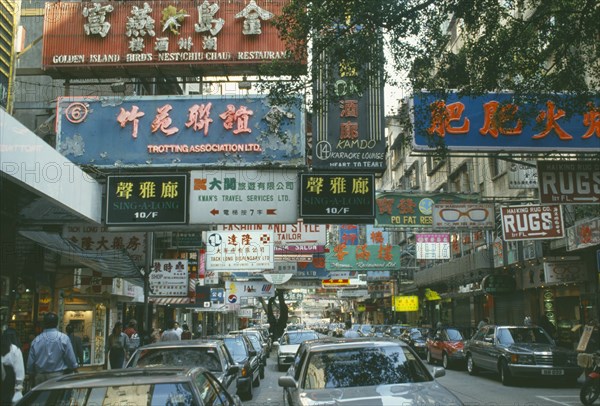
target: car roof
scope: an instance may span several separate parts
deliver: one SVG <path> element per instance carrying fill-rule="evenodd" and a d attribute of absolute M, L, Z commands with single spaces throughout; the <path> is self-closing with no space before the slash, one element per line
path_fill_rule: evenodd
<path fill-rule="evenodd" d="M 63 375 L 57 378 L 46 381 L 35 388 L 37 390 L 50 390 L 68 388 L 85 388 L 111 386 L 121 386 L 151 384 L 164 383 L 179 383 L 189 381 L 189 376 L 208 371 L 202 367 L 147 367 L 145 368 L 130 368 L 81 372 L 74 374 Z"/>
<path fill-rule="evenodd" d="M 191 340 L 182 340 L 164 341 L 160 341 L 153 343 L 148 344 L 138 348 L 145 350 L 157 348 L 174 348 L 201 347 L 215 347 L 221 345 L 221 340 L 213 339 L 195 339 Z"/>
<path fill-rule="evenodd" d="M 384 346 L 408 346 L 405 342 L 391 338 L 377 337 L 344 338 L 337 338 L 329 337 L 321 339 L 305 341 L 303 344 L 309 347 L 311 351 L 331 350 L 347 348 L 381 347 Z"/>
<path fill-rule="evenodd" d="M 284 333 L 285 334 L 294 334 L 311 333 L 316 333 L 316 331 L 312 329 L 298 329 L 296 330 L 289 330 Z"/>

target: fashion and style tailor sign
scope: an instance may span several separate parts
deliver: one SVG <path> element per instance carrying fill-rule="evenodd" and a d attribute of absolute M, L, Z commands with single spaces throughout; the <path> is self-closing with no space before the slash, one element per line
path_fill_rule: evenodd
<path fill-rule="evenodd" d="M 507 93 L 498 93 L 469 97 L 451 93 L 442 99 L 431 93 L 418 93 L 413 97 L 414 150 L 434 149 L 440 146 L 457 151 L 580 151 L 585 152 L 600 151 L 600 99 L 596 97 L 577 107 L 563 95 L 539 95 L 538 99 L 544 100 L 534 105 L 519 105 L 514 102 L 514 95 Z"/>
<path fill-rule="evenodd" d="M 151 96 L 153 97 L 60 98 L 57 107 L 57 150 L 76 164 L 107 168 L 140 167 L 227 167 L 279 165 L 283 167 L 296 167 L 305 163 L 304 120 L 300 99 L 292 106 L 274 106 L 269 104 L 265 96 L 228 97 L 194 96 Z"/>

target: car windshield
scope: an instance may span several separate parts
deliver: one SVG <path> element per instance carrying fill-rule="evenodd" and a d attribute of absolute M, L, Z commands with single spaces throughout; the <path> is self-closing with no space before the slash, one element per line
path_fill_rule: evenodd
<path fill-rule="evenodd" d="M 370 332 L 372 330 L 372 326 L 370 325 L 362 325 L 360 329 L 361 332 L 365 333 L 365 334 Z"/>
<path fill-rule="evenodd" d="M 197 405 L 193 397 L 193 392 L 190 384 L 185 382 L 164 384 L 147 384 L 133 385 L 128 382 L 127 384 L 115 386 L 84 388 L 70 388 L 34 391 L 20 404 L 27 405 L 121 405 L 147 405 L 151 406 L 176 405 L 180 406 Z"/>
<path fill-rule="evenodd" d="M 455 329 L 447 329 L 446 332 L 449 341 L 458 341 L 463 340 L 463 337 L 459 331 Z"/>
<path fill-rule="evenodd" d="M 262 351 L 262 347 L 258 337 L 251 335 L 247 335 L 247 336 L 250 340 L 253 346 L 254 350 L 258 351 L 256 352 Z"/>
<path fill-rule="evenodd" d="M 248 357 L 247 349 L 241 337 L 229 337 L 224 339 L 225 344 L 230 352 L 235 362 L 238 363 L 244 362 Z"/>
<path fill-rule="evenodd" d="M 511 327 L 509 328 L 499 328 L 497 332 L 497 338 L 500 344 L 506 345 L 510 345 L 514 343 L 532 343 L 551 344 L 552 342 L 551 338 L 546 334 L 542 328 L 536 327 Z"/>
<path fill-rule="evenodd" d="M 212 372 L 222 372 L 222 366 L 218 355 L 215 348 L 207 347 L 184 347 L 180 348 L 160 348 L 144 349 L 138 352 L 131 366 L 136 367 L 165 366 L 201 366 Z"/>
<path fill-rule="evenodd" d="M 317 339 L 318 337 L 317 333 L 313 332 L 297 332 L 285 334 L 282 338 L 282 344 L 287 345 L 295 345 L 300 344 L 305 341 L 310 340 Z"/>
<path fill-rule="evenodd" d="M 316 352 L 310 355 L 304 378 L 303 387 L 307 389 L 342 388 L 362 386 L 388 385 L 406 383 L 431 381 L 432 379 L 421 361 L 417 360 L 412 353 L 399 346 L 387 346 L 383 347 L 356 348 L 340 350 Z"/>
<path fill-rule="evenodd" d="M 414 329 L 410 331 L 410 336 L 412 339 L 416 339 L 423 338 L 424 336 L 421 331 L 417 329 Z"/>

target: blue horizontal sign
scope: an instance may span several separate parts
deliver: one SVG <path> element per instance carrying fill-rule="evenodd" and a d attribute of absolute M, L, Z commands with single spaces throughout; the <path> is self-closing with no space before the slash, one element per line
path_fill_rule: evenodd
<path fill-rule="evenodd" d="M 526 104 L 520 105 L 514 102 L 512 94 L 490 94 L 474 97 L 461 97 L 455 93 L 450 94 L 442 100 L 435 95 L 427 93 L 421 93 L 414 96 L 414 149 L 425 150 L 443 146 L 451 150 L 478 151 L 503 150 L 526 151 L 600 151 L 599 99 L 593 99 L 583 107 L 579 107 L 565 97 L 558 95 L 552 95 L 538 104 Z"/>
<path fill-rule="evenodd" d="M 254 166 L 278 164 L 282 166 L 294 166 L 305 163 L 304 118 L 300 100 L 293 106 L 271 106 L 264 96 L 231 97 L 158 96 L 152 97 L 98 98 L 63 98 L 59 100 L 57 110 L 57 149 L 74 163 L 108 168 L 177 166 L 192 167 L 217 166 Z"/>

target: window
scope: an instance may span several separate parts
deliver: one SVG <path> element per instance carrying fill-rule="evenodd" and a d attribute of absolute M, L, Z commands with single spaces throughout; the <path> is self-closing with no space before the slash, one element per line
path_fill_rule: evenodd
<path fill-rule="evenodd" d="M 232 404 L 231 400 L 222 386 L 217 381 L 207 374 L 201 373 L 196 378 L 196 382 L 200 391 L 200 396 L 204 405 L 209 406 L 228 406 Z"/>
<path fill-rule="evenodd" d="M 492 178 L 492 179 L 498 176 L 502 173 L 501 165 L 501 161 L 500 160 L 496 158 L 491 157 L 488 159 L 489 165 L 490 174 Z"/>

